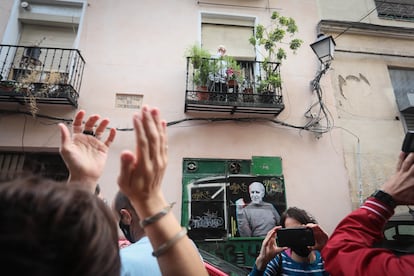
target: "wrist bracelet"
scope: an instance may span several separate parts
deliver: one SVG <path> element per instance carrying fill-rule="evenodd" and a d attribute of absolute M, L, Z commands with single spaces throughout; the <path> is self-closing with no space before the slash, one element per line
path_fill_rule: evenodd
<path fill-rule="evenodd" d="M 397 204 L 396 203 L 392 197 L 392 196 L 385 192 L 381 190 L 376 190 L 371 196 L 375 198 L 383 203 L 387 204 L 387 205 L 393 209 L 395 208 Z"/>
<path fill-rule="evenodd" d="M 182 227 L 182 228 L 176 235 L 166 242 L 160 246 L 159 247 L 158 249 L 152 252 L 152 254 L 154 257 L 158 257 L 162 255 L 163 254 L 177 242 L 187 234 L 187 229 L 184 227 Z"/>
<path fill-rule="evenodd" d="M 148 225 L 153 223 L 161 218 L 167 214 L 172 208 L 175 203 L 176 202 L 172 202 L 171 204 L 164 208 L 159 212 L 154 215 L 141 220 L 139 223 L 141 227 L 142 228 L 143 228 Z"/>

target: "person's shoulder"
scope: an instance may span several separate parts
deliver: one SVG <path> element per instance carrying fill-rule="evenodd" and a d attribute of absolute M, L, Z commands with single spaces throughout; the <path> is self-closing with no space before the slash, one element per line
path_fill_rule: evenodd
<path fill-rule="evenodd" d="M 290 254 L 288 254 L 288 250 L 284 250 L 286 251 L 282 251 L 280 254 L 280 255 L 282 258 L 283 259 L 287 260 L 294 261 L 290 256 Z"/>
<path fill-rule="evenodd" d="M 143 237 L 138 241 L 129 245 L 129 246 L 120 249 L 121 258 L 123 255 L 126 256 L 130 255 L 134 256 L 137 254 L 142 254 L 149 255 L 153 256 L 151 254 L 153 250 L 152 246 L 148 238 L 149 237 Z"/>
<path fill-rule="evenodd" d="M 153 249 L 147 237 L 145 237 L 136 242 L 132 244 L 127 247 L 120 249 L 121 268 L 121 276 L 132 275 L 161 275 L 158 263 L 156 258 L 152 255 Z"/>
<path fill-rule="evenodd" d="M 317 250 L 314 250 L 314 251 L 316 255 L 316 260 L 323 260 L 321 252 Z"/>

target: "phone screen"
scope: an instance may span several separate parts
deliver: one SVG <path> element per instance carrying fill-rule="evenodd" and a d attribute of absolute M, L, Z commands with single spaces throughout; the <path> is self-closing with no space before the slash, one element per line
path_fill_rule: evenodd
<path fill-rule="evenodd" d="M 315 243 L 313 232 L 314 231 L 310 228 L 300 227 L 302 228 L 282 228 L 277 231 L 277 235 L 276 240 L 279 247 L 284 247 L 305 246 L 313 246 Z"/>
<path fill-rule="evenodd" d="M 412 131 L 408 131 L 405 136 L 402 146 L 402 151 L 407 153 L 411 152 L 414 152 L 414 132 Z"/>

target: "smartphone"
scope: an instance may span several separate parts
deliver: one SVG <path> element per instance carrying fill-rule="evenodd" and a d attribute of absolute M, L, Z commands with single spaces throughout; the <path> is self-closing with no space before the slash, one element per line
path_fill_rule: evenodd
<path fill-rule="evenodd" d="M 407 153 L 412 152 L 414 152 L 414 131 L 408 131 L 405 136 L 402 146 L 402 151 Z"/>
<path fill-rule="evenodd" d="M 315 242 L 314 238 L 313 231 L 311 228 L 301 227 L 299 228 L 282 228 L 278 230 L 277 231 L 276 241 L 279 247 L 284 247 L 305 246 L 311 246 L 315 245 Z"/>

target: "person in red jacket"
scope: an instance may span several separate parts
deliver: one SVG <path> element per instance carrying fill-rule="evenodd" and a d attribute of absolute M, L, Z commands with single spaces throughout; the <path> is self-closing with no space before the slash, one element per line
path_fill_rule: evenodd
<path fill-rule="evenodd" d="M 383 229 L 387 221 L 394 213 L 394 208 L 398 205 L 414 205 L 414 153 L 409 153 L 400 152 L 396 173 L 382 185 L 381 189 L 373 193 L 360 208 L 352 212 L 340 222 L 324 247 L 322 251 L 322 256 L 325 261 L 325 268 L 332 276 L 341 275 L 359 275 L 368 276 L 373 275 L 377 276 L 382 275 L 414 275 L 414 254 L 410 254 L 399 256 L 396 255 L 390 250 L 382 248 L 376 248 L 372 245 L 383 238 Z"/>

